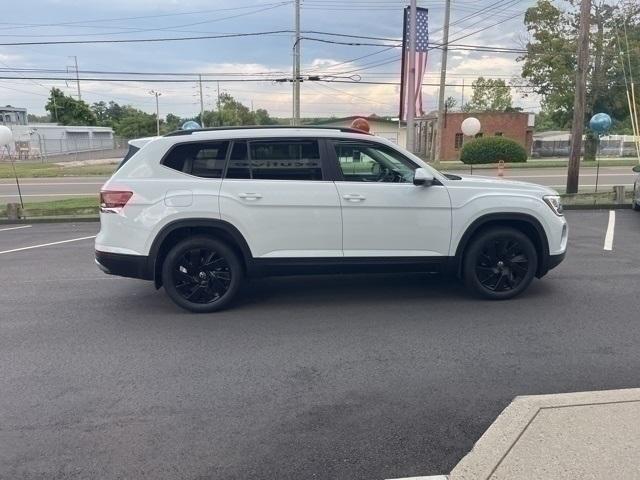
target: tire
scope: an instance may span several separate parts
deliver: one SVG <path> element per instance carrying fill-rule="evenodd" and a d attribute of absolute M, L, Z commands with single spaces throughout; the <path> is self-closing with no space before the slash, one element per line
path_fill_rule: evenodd
<path fill-rule="evenodd" d="M 518 230 L 507 227 L 494 227 L 482 231 L 474 237 L 465 252 L 463 260 L 463 278 L 466 285 L 475 294 L 487 299 L 498 300 L 513 298 L 521 293 L 529 286 L 535 275 L 538 264 L 538 256 L 533 242 L 523 233 Z"/>
<path fill-rule="evenodd" d="M 173 302 L 179 306 L 189 311 L 199 313 L 207 313 L 217 311 L 227 307 L 239 291 L 243 281 L 244 275 L 243 267 L 237 255 L 231 248 L 221 241 L 209 237 L 199 236 L 181 241 L 171 248 L 162 265 L 162 280 L 166 292 Z"/>
<path fill-rule="evenodd" d="M 640 211 L 640 205 L 637 200 L 634 199 L 633 202 L 632 206 L 634 211 Z"/>

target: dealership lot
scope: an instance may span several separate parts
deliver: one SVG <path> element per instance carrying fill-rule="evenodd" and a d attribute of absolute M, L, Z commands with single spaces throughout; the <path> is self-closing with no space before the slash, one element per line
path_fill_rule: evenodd
<path fill-rule="evenodd" d="M 458 283 L 429 275 L 329 276 L 254 280 L 231 311 L 199 316 L 180 311 L 149 283 L 106 276 L 94 266 L 91 236 L 97 234 L 97 224 L 38 224 L 24 228 L 0 226 L 0 478 L 170 478 L 281 479 L 316 478 L 382 479 L 449 472 L 515 395 L 640 387 L 640 329 L 638 295 L 640 291 L 640 213 L 617 210 L 612 233 L 610 211 L 569 211 L 570 239 L 567 260 L 519 298 L 505 303 L 472 299 Z"/>

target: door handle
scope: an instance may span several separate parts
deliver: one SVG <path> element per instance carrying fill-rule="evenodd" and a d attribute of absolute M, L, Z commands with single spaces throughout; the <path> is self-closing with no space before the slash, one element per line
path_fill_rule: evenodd
<path fill-rule="evenodd" d="M 248 200 L 257 200 L 262 198 L 262 195 L 257 193 L 240 193 L 238 196 L 243 199 Z"/>
<path fill-rule="evenodd" d="M 346 194 L 342 197 L 346 200 L 356 202 L 364 201 L 367 198 L 362 195 L 358 194 Z"/>

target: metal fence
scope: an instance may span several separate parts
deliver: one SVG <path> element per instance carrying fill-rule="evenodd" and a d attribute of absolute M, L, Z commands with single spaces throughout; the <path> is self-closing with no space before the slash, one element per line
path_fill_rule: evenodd
<path fill-rule="evenodd" d="M 117 137 L 106 138 L 94 137 L 87 137 L 75 138 L 71 136 L 60 139 L 49 139 L 35 135 L 27 142 L 16 142 L 15 149 L 11 153 L 11 157 L 16 161 L 40 161 L 44 163 L 84 160 L 115 158 L 122 158 L 128 150 L 128 139 Z M 4 160 L 8 160 L 5 154 Z"/>
<path fill-rule="evenodd" d="M 600 139 L 598 151 L 598 156 L 615 157 L 635 157 L 637 154 L 635 144 L 632 137 L 628 136 L 619 136 L 620 138 L 613 136 Z M 570 153 L 570 140 L 543 140 L 537 139 L 533 141 L 532 150 L 532 158 L 557 157 L 568 157 Z"/>

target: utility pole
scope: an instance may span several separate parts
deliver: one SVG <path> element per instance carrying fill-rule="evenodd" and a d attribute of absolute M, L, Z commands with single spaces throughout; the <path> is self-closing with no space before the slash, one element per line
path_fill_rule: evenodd
<path fill-rule="evenodd" d="M 448 50 L 450 14 L 451 0 L 445 0 L 445 10 L 443 32 L 441 69 L 438 105 L 438 113 L 436 137 L 435 153 L 433 161 L 436 165 L 440 162 L 441 146 L 444 126 L 445 104 L 445 97 L 446 77 Z"/>
<path fill-rule="evenodd" d="M 151 95 L 155 95 L 156 105 L 156 120 L 157 132 L 157 136 L 160 136 L 160 128 L 159 107 L 159 95 L 160 97 L 162 93 L 152 90 L 149 92 Z"/>
<path fill-rule="evenodd" d="M 300 32 L 300 0 L 295 0 L 294 5 L 294 20 L 295 36 L 293 56 L 293 110 L 292 125 L 299 125 L 300 121 L 300 43 L 301 39 Z"/>
<path fill-rule="evenodd" d="M 416 94 L 415 79 L 416 75 L 415 62 L 416 49 L 417 9 L 416 0 L 411 0 L 409 12 L 409 57 L 408 62 L 409 68 L 406 88 L 408 89 L 407 101 L 406 142 L 406 148 L 412 153 L 415 148 L 415 114 Z"/>
<path fill-rule="evenodd" d="M 221 103 L 220 100 L 220 83 L 221 82 L 217 81 L 217 100 L 216 104 L 218 121 L 218 126 L 222 126 L 222 116 L 220 110 Z"/>
<path fill-rule="evenodd" d="M 204 121 L 204 105 L 203 90 L 202 81 L 202 77 L 199 73 L 198 77 L 199 83 L 200 106 L 200 118 L 201 122 L 200 123 L 202 128 L 205 128 Z"/>
<path fill-rule="evenodd" d="M 82 100 L 81 96 L 80 81 L 79 76 L 78 61 L 77 56 L 72 56 L 73 59 L 74 57 L 75 68 L 76 78 L 77 88 L 77 92 L 78 100 Z"/>
<path fill-rule="evenodd" d="M 570 153 L 567 176 L 566 193 L 572 194 L 577 193 L 579 182 L 579 173 L 584 123 L 584 116 L 586 92 L 586 81 L 588 65 L 590 20 L 591 0 L 581 0 L 578 42 L 576 79 Z"/>
<path fill-rule="evenodd" d="M 461 104 L 460 108 L 462 112 L 464 107 L 464 102 L 465 84 L 465 80 L 463 77 L 462 82 L 462 89 L 461 100 Z"/>

